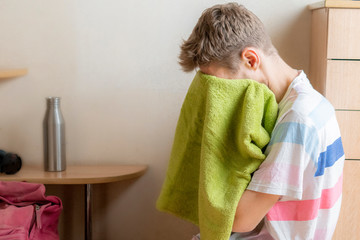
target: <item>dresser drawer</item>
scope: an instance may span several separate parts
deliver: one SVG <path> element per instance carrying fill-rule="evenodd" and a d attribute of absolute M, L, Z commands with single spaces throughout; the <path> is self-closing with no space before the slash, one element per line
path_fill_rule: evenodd
<path fill-rule="evenodd" d="M 338 122 L 340 127 L 341 135 L 345 153 L 345 158 L 348 159 L 360 159 L 360 123 L 359 125 L 360 117 L 360 111 L 337 111 L 336 114 Z"/>
<path fill-rule="evenodd" d="M 335 109 L 356 110 L 360 110 L 360 61 L 350 61 L 328 60 L 327 65 L 327 77 L 325 95 L 328 100 L 332 103 Z"/>
<path fill-rule="evenodd" d="M 360 36 L 360 9 L 352 9 L 330 8 L 328 18 L 328 50 L 327 59 L 360 59 L 360 46 L 359 42 Z"/>
<path fill-rule="evenodd" d="M 344 165 L 343 182 L 343 194 L 341 210 L 338 222 L 333 238 L 333 240 L 359 239 L 360 226 L 359 222 L 360 216 L 359 200 L 360 196 L 360 184 L 358 184 L 360 180 L 360 161 L 346 160 Z"/>

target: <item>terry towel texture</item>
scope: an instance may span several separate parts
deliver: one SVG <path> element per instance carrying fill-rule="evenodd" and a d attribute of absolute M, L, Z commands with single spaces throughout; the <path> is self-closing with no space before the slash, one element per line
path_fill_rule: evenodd
<path fill-rule="evenodd" d="M 195 77 L 189 89 L 183 104 L 177 126 L 171 155 L 166 177 L 162 190 L 157 202 L 158 209 L 175 215 L 199 226 L 202 240 L 228 240 L 230 236 L 236 209 L 239 199 L 246 188 L 251 178 L 250 174 L 256 170 L 265 158 L 262 149 L 268 144 L 277 116 L 277 105 L 274 94 L 263 84 L 247 79 L 231 80 L 218 78 L 198 72 Z"/>

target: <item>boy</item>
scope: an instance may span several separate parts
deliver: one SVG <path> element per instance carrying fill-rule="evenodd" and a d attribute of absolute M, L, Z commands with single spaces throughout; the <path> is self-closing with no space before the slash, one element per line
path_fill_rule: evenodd
<path fill-rule="evenodd" d="M 260 20 L 252 13 L 242 6 L 235 3 L 214 6 L 204 11 L 188 40 L 181 45 L 180 64 L 184 71 L 188 72 L 198 68 L 205 74 L 227 79 L 253 79 L 268 86 L 273 92 L 279 105 L 279 115 L 269 144 L 265 152 L 267 157 L 259 168 L 254 174 L 249 186 L 240 199 L 236 212 L 231 239 L 331 239 L 337 222 L 341 204 L 342 176 L 344 156 L 339 129 L 334 110 L 330 103 L 312 87 L 304 72 L 293 69 L 283 61 L 273 46 Z M 194 239 L 200 238 L 198 234 Z"/>

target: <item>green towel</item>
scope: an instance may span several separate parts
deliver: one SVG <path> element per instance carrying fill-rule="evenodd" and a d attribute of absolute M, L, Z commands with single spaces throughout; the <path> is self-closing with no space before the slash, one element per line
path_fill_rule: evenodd
<path fill-rule="evenodd" d="M 231 232 L 237 205 L 251 178 L 251 173 L 255 171 L 266 157 L 261 150 L 268 144 L 277 116 L 277 105 L 274 94 L 264 85 L 253 80 L 245 79 L 232 80 L 219 78 L 198 72 L 195 77 L 189 89 L 183 104 L 177 126 L 171 155 L 166 177 L 161 193 L 157 201 L 157 208 L 191 222 L 199 226 L 202 240 L 228 240 Z"/>

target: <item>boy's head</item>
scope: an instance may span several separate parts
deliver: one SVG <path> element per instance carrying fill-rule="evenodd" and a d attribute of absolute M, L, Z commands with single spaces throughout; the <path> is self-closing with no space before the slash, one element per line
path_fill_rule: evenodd
<path fill-rule="evenodd" d="M 272 45 L 270 37 L 266 32 L 263 24 L 258 17 L 241 5 L 234 3 L 228 3 L 226 4 L 216 5 L 205 10 L 199 19 L 189 38 L 182 44 L 179 62 L 185 72 L 189 72 L 198 67 L 206 66 L 211 63 L 215 63 L 232 71 L 236 72 L 239 68 L 240 56 L 244 49 L 248 47 L 259 49 L 265 54 L 270 55 L 276 53 L 276 49 Z"/>

